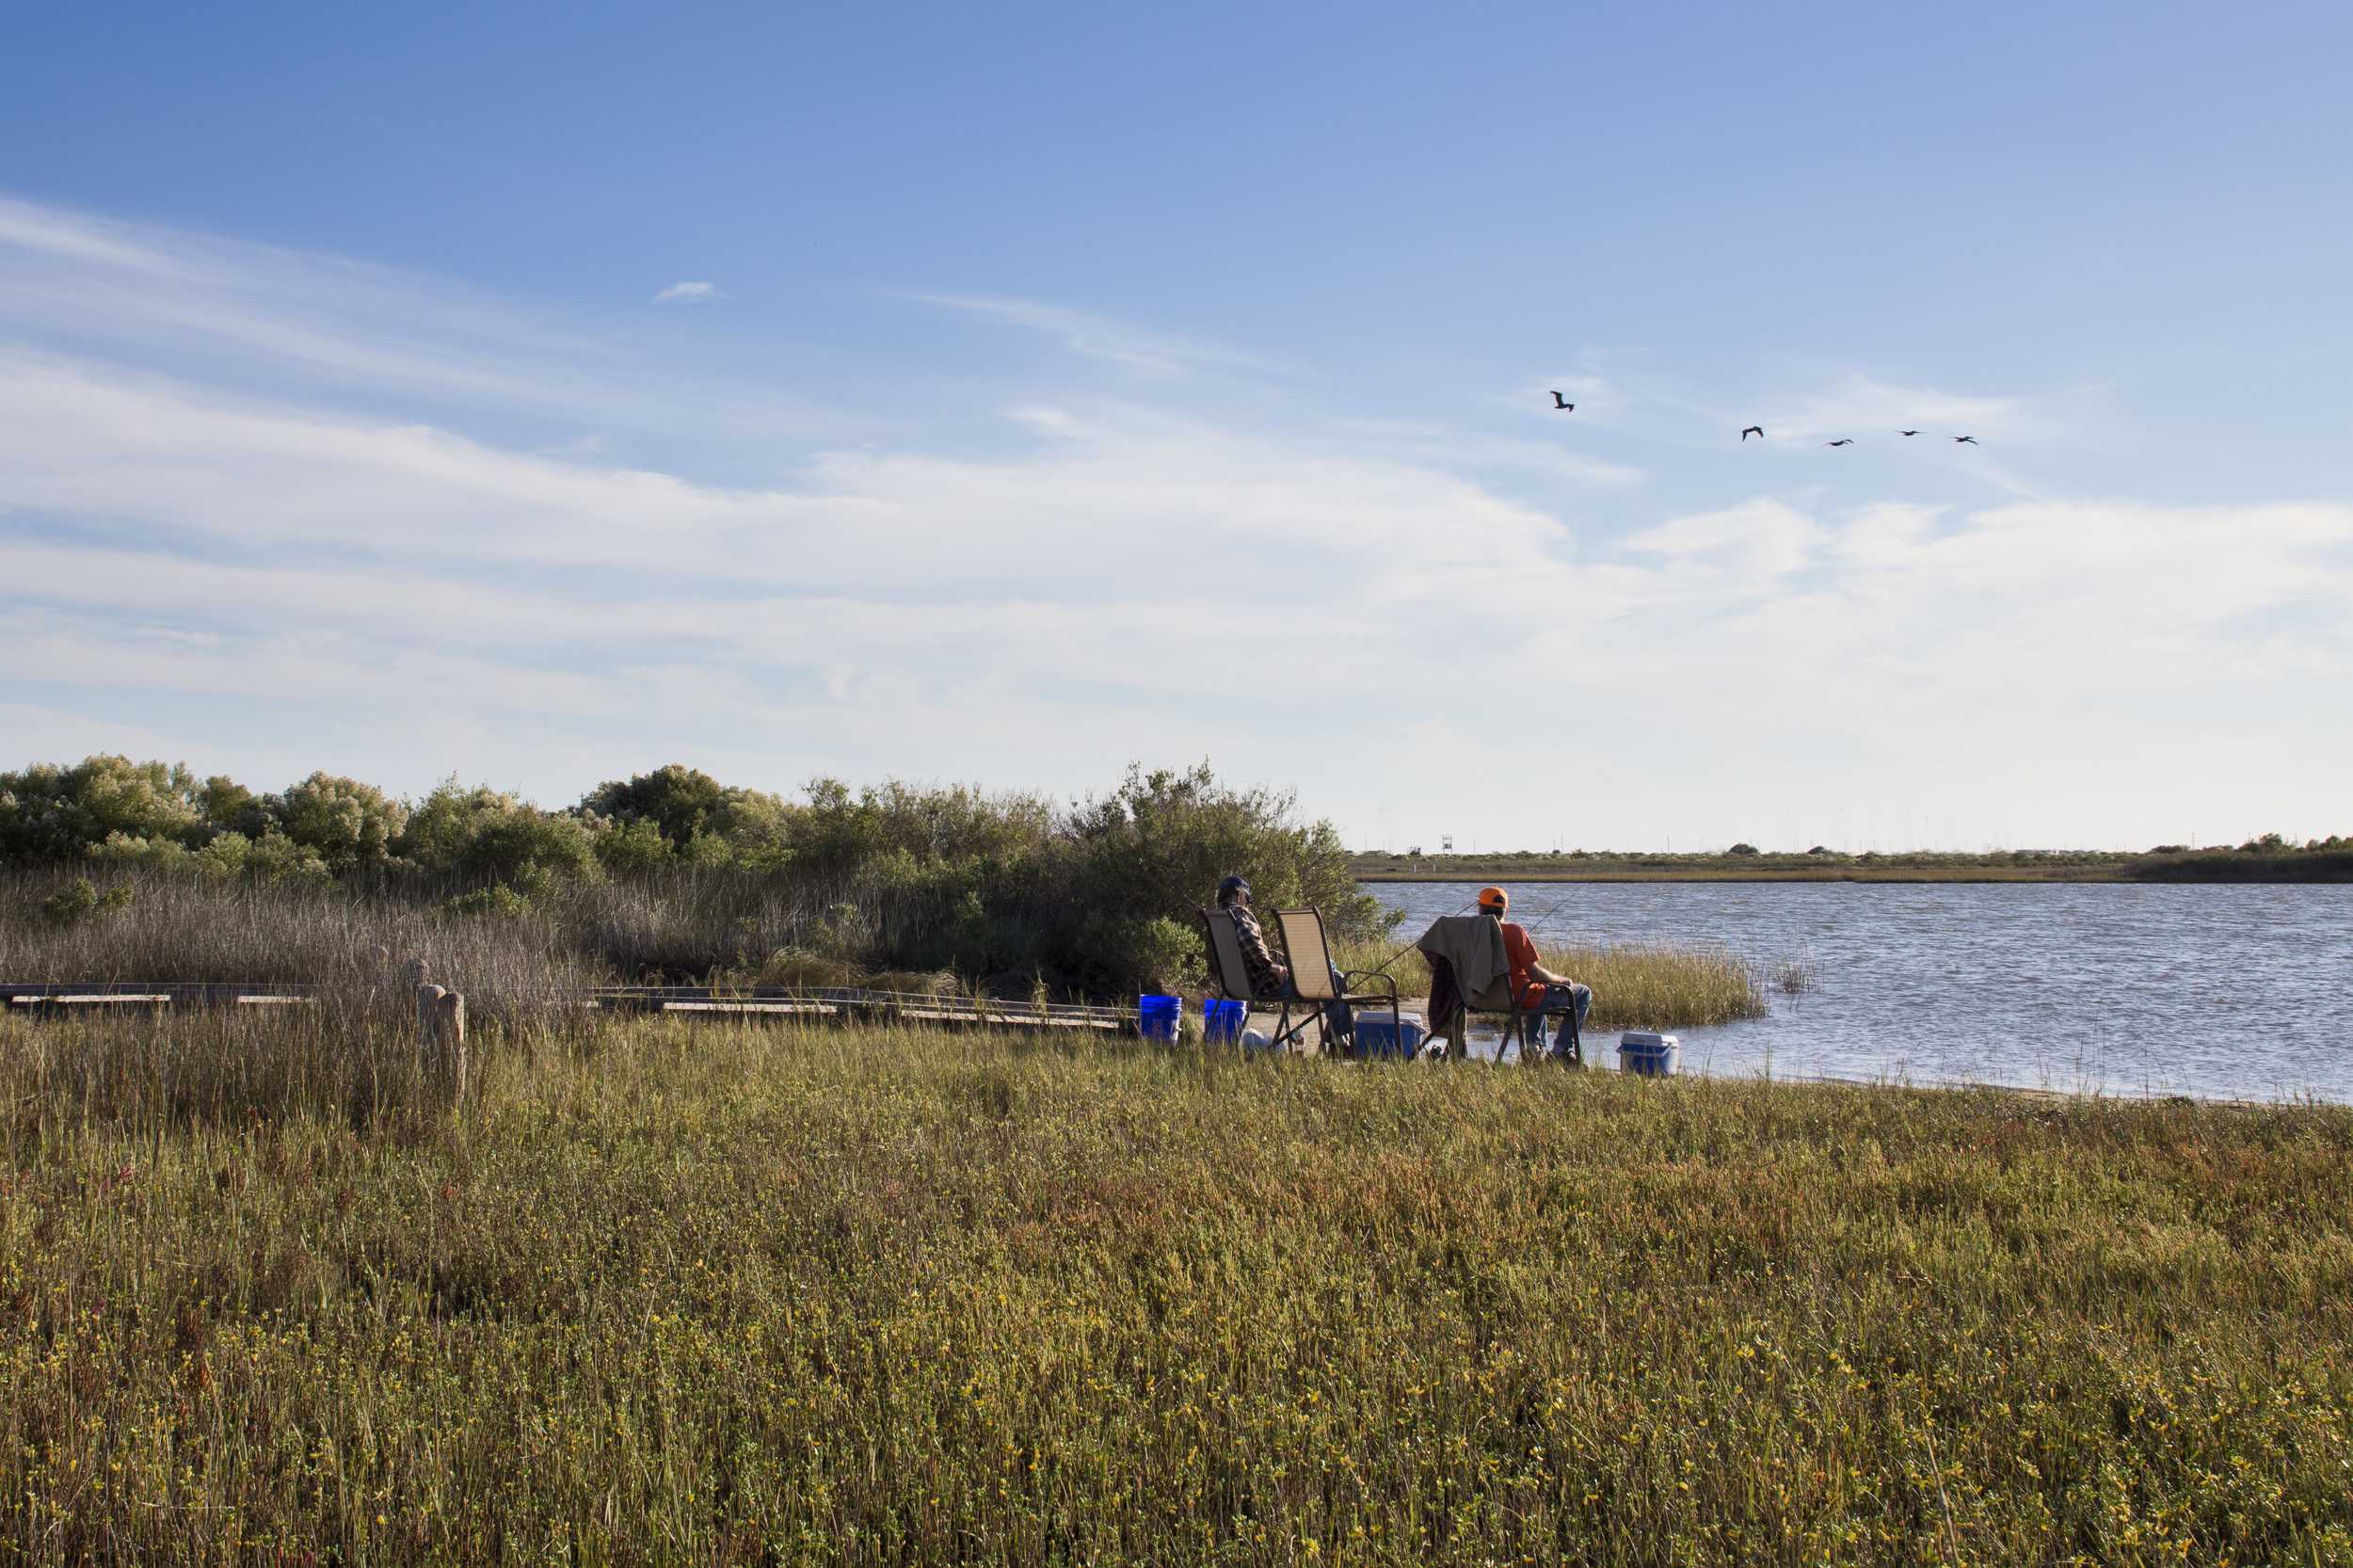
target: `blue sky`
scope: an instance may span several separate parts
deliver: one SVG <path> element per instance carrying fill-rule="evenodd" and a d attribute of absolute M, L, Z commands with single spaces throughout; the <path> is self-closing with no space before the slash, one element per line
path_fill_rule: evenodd
<path fill-rule="evenodd" d="M 1582 8 L 51 8 L 12 21 L 0 76 L 0 713 L 16 762 L 115 748 L 276 784 L 320 765 L 418 792 L 451 771 L 556 801 L 672 759 L 784 791 L 821 772 L 1086 791 L 1139 758 L 1290 786 L 1362 843 L 2096 844 L 2345 831 L 2353 676 L 2353 183 L 2345 7 Z"/>

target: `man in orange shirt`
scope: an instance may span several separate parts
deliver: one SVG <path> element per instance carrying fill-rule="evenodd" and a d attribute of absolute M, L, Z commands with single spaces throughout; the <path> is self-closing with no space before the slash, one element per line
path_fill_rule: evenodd
<path fill-rule="evenodd" d="M 1542 1048 L 1545 1015 L 1569 1013 L 1573 1019 L 1555 1047 L 1554 1058 L 1582 1065 L 1580 1031 L 1593 996 L 1589 987 L 1551 971 L 1541 963 L 1534 943 L 1521 925 L 1502 920 L 1510 905 L 1506 890 L 1493 886 L 1482 888 L 1478 898 L 1481 910 L 1497 919 L 1511 972 L 1511 983 L 1524 1012 L 1535 1015 L 1534 1044 Z"/>

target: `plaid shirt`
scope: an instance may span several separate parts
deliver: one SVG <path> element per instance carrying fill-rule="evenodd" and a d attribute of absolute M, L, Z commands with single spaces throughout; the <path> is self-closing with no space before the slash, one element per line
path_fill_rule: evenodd
<path fill-rule="evenodd" d="M 1237 904 L 1225 905 L 1225 911 L 1234 924 L 1254 996 L 1267 996 L 1280 992 L 1289 980 L 1288 968 L 1275 958 L 1269 948 L 1259 923 L 1247 908 Z"/>

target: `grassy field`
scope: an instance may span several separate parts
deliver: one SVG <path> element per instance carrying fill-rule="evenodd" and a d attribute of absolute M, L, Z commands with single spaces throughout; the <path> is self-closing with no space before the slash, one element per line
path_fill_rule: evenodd
<path fill-rule="evenodd" d="M 0 1026 L 0 1560 L 121 1562 L 2088 1563 L 2353 1562 L 2352 1113 L 1621 1078 L 1545 1067 L 1354 1067 L 996 1039 L 613 1023 L 477 1041 L 478 1100 L 453 1114 L 410 1070 L 407 1047 L 357 1002 L 296 1017 Z"/>

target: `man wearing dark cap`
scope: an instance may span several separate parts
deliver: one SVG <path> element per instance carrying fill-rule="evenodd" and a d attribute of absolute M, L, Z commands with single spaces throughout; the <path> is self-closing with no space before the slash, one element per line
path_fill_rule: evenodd
<path fill-rule="evenodd" d="M 1251 888 L 1244 878 L 1238 874 L 1226 876 L 1218 886 L 1217 907 L 1232 920 L 1255 998 L 1296 997 L 1288 967 L 1272 953 L 1259 922 L 1250 909 Z M 1327 1034 L 1342 1040 L 1353 1035 L 1353 1011 L 1343 1002 L 1336 1000 L 1323 1004 Z M 1332 975 L 1334 994 L 1345 992 L 1345 981 L 1336 969 Z"/>

